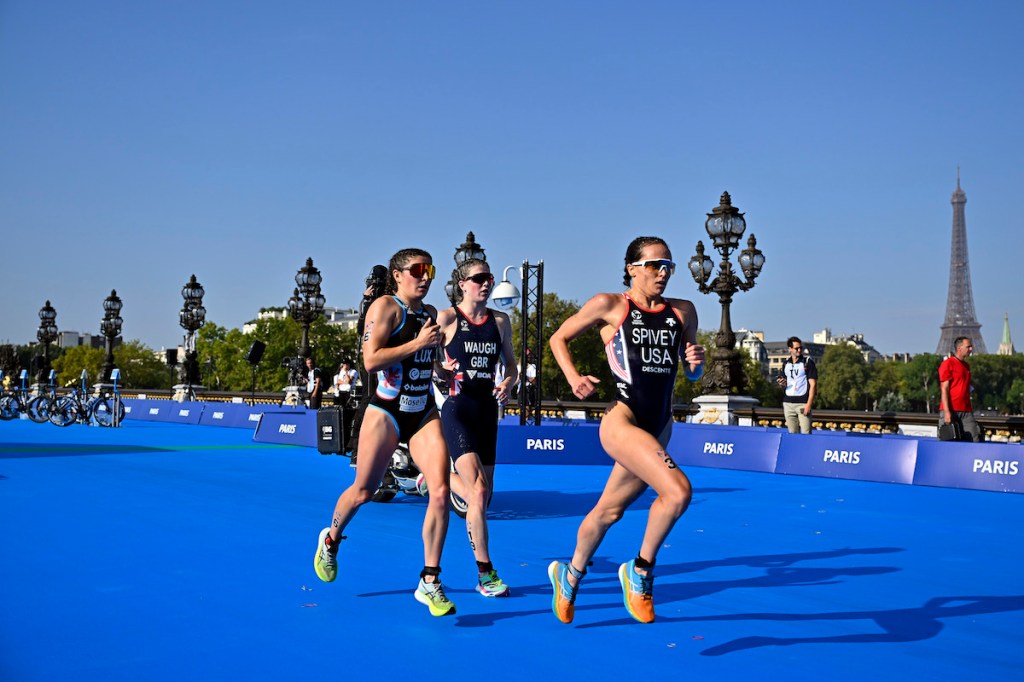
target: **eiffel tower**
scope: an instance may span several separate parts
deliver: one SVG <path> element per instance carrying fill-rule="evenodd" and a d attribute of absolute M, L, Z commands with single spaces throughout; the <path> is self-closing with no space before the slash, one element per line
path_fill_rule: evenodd
<path fill-rule="evenodd" d="M 957 186 L 951 197 L 953 213 L 950 272 L 946 312 L 936 353 L 942 357 L 953 352 L 953 344 L 955 339 L 962 336 L 971 338 L 976 354 L 988 354 L 980 332 L 981 326 L 976 317 L 972 291 L 969 266 L 965 214 L 966 195 L 960 187 L 960 175 L 958 166 L 957 173 Z"/>

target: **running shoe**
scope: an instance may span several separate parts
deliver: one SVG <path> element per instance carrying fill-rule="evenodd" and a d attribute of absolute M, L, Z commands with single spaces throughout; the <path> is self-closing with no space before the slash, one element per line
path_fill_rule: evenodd
<path fill-rule="evenodd" d="M 635 559 L 619 566 L 618 574 L 623 592 L 624 605 L 631 616 L 640 623 L 652 623 L 655 619 L 653 603 L 653 587 L 654 577 L 650 572 L 646 575 L 639 575 L 635 569 Z"/>
<path fill-rule="evenodd" d="M 314 565 L 317 576 L 324 582 L 333 582 L 337 576 L 337 550 L 332 552 L 326 542 L 329 534 L 329 528 L 324 528 L 319 535 L 318 545 L 314 560 Z"/>
<path fill-rule="evenodd" d="M 567 563 L 555 561 L 548 566 L 548 575 L 553 588 L 552 609 L 557 618 L 564 623 L 571 623 L 574 616 L 574 603 L 579 585 L 571 586 L 568 581 L 569 567 Z"/>
<path fill-rule="evenodd" d="M 454 604 L 449 600 L 445 594 L 442 584 L 438 581 L 431 583 L 426 583 L 421 579 L 417 589 L 414 594 L 416 600 L 427 606 L 432 616 L 442 616 L 455 614 L 456 608 Z"/>
<path fill-rule="evenodd" d="M 492 570 L 486 574 L 479 576 L 479 583 L 476 588 L 479 593 L 486 597 L 508 597 L 510 593 L 510 589 L 500 578 L 495 570 Z"/>

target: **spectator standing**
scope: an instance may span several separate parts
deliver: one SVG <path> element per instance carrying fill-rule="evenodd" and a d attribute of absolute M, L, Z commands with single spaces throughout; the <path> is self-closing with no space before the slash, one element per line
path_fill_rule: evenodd
<path fill-rule="evenodd" d="M 310 409 L 319 409 L 322 401 L 323 391 L 322 373 L 320 368 L 316 367 L 312 357 L 307 357 L 305 361 L 307 372 L 307 380 L 306 389 L 309 397 L 308 401 Z"/>
<path fill-rule="evenodd" d="M 336 403 L 343 405 L 351 394 L 352 388 L 355 384 L 358 377 L 358 372 L 353 368 L 350 359 L 343 359 L 338 371 L 333 380 L 334 391 L 336 396 Z"/>
<path fill-rule="evenodd" d="M 785 387 L 783 402 L 784 417 L 789 433 L 811 434 L 812 426 L 811 421 L 812 407 L 816 391 L 817 375 L 816 365 L 810 358 L 804 357 L 802 340 L 793 335 L 786 342 L 791 356 L 783 363 L 783 374 L 778 379 L 778 384 Z"/>
<path fill-rule="evenodd" d="M 962 434 L 960 440 L 976 442 L 982 441 L 981 429 L 973 413 L 971 397 L 972 388 L 970 367 L 966 360 L 973 352 L 973 343 L 969 337 L 958 337 L 954 342 L 953 354 L 942 362 L 938 371 L 940 386 L 940 425 L 960 422 Z"/>

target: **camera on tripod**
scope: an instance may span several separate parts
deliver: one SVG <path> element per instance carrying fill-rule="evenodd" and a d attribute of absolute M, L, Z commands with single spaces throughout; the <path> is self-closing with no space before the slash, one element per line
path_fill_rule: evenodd
<path fill-rule="evenodd" d="M 372 301 L 384 294 L 387 283 L 388 273 L 387 268 L 382 265 L 374 265 L 365 280 L 365 284 L 366 288 L 371 289 L 371 294 L 364 296 Z"/>
<path fill-rule="evenodd" d="M 281 361 L 280 366 L 283 367 L 288 368 L 290 372 L 304 373 L 305 363 L 303 358 L 299 356 L 286 356 Z"/>

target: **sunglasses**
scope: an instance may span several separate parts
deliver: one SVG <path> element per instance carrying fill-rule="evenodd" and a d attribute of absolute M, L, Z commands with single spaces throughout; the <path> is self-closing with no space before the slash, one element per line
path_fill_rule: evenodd
<path fill-rule="evenodd" d="M 494 281 L 494 276 L 490 273 L 479 273 L 463 278 L 463 281 L 471 281 L 481 286 L 485 284 L 489 284 L 493 285 Z"/>
<path fill-rule="evenodd" d="M 436 271 L 434 264 L 420 263 L 414 263 L 409 266 L 400 270 L 408 271 L 413 278 L 420 279 L 425 276 L 430 280 L 434 279 Z"/>
<path fill-rule="evenodd" d="M 629 264 L 633 266 L 643 267 L 652 273 L 657 273 L 664 270 L 669 275 L 674 275 L 676 265 L 673 261 L 666 259 L 646 259 Z"/>

